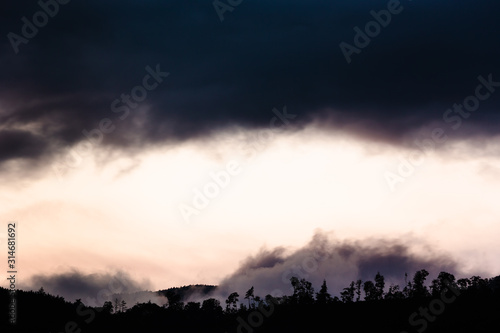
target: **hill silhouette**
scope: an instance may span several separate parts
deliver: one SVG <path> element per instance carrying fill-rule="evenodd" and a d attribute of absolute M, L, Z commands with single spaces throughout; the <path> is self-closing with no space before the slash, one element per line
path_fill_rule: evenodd
<path fill-rule="evenodd" d="M 308 280 L 293 277 L 289 280 L 294 292 L 290 295 L 261 295 L 251 285 L 245 295 L 231 293 L 223 303 L 209 296 L 218 287 L 209 285 L 194 285 L 162 290 L 156 292 L 169 298 L 169 303 L 161 306 L 150 301 L 133 305 L 114 304 L 109 300 L 99 307 L 88 307 L 79 300 L 68 302 L 61 297 L 48 294 L 42 288 L 37 291 L 18 290 L 13 296 L 8 289 L 0 288 L 0 303 L 3 309 L 8 309 L 12 296 L 16 301 L 17 324 L 10 324 L 8 311 L 2 311 L 0 325 L 1 332 L 158 332 L 162 331 L 177 332 L 357 332 L 373 331 L 378 332 L 498 332 L 500 328 L 498 317 L 500 306 L 500 276 L 488 279 L 476 277 L 457 279 L 450 273 L 442 272 L 432 280 L 427 279 L 429 273 L 423 269 L 414 273 L 413 278 L 402 287 L 395 285 L 387 287 L 383 276 L 378 273 L 373 280 L 353 281 L 338 293 L 340 297 L 330 295 L 326 280 L 317 292 Z M 206 295 L 205 300 L 198 302 L 188 301 L 194 295 Z"/>
<path fill-rule="evenodd" d="M 193 296 L 205 296 L 215 291 L 218 286 L 211 285 L 198 284 L 194 285 L 190 285 L 179 287 L 174 287 L 158 291 L 157 293 L 164 296 L 168 298 L 170 304 L 176 302 L 183 302 Z"/>

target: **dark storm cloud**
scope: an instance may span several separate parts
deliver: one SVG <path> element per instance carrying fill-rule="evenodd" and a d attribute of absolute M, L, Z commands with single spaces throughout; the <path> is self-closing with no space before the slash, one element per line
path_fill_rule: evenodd
<path fill-rule="evenodd" d="M 386 278 L 387 288 L 392 282 L 404 286 L 405 272 L 410 280 L 416 271 L 423 269 L 428 270 L 430 274 L 429 279 L 434 279 L 442 270 L 455 274 L 460 273 L 458 263 L 446 254 L 434 251 L 429 247 L 424 251 L 416 249 L 416 245 L 426 243 L 411 237 L 402 237 L 397 240 L 389 238 L 377 238 L 354 241 L 350 240 L 341 241 L 328 237 L 327 233 L 317 232 L 309 244 L 288 254 L 284 253 L 282 247 L 270 250 L 262 250 L 256 255 L 246 259 L 237 270 L 222 282 L 216 292 L 222 298 L 234 291 L 238 291 L 240 295 L 254 285 L 256 295 L 264 296 L 269 293 L 274 294 L 291 294 L 290 278 L 294 276 L 307 279 L 317 290 L 325 278 L 332 294 L 336 295 L 353 280 L 362 279 L 363 281 L 372 280 L 378 271 Z"/>
<path fill-rule="evenodd" d="M 280 247 L 274 249 L 271 251 L 265 250 L 261 250 L 259 254 L 254 257 L 248 257 L 240 267 L 236 273 L 237 274 L 245 273 L 250 270 L 261 268 L 271 268 L 283 262 L 283 254 L 285 249 Z"/>
<path fill-rule="evenodd" d="M 319 119 L 330 128 L 350 128 L 361 135 L 395 142 L 424 125 L 441 120 L 446 109 L 472 95 L 478 83 L 477 77 L 492 75 L 494 81 L 500 81 L 500 49 L 497 36 L 500 26 L 498 18 L 500 3 L 465 1 L 401 1 L 402 12 L 392 16 L 391 22 L 347 63 L 338 44 L 345 42 L 354 45 L 355 25 L 363 29 L 372 18 L 370 11 L 386 10 L 388 1 L 244 1 L 230 12 L 225 12 L 221 23 L 211 1 L 72 1 L 59 6 L 58 12 L 25 44 L 20 44 L 16 55 L 7 35 L 11 32 L 21 35 L 23 15 L 31 22 L 35 13 L 41 9 L 36 1 L 20 4 L 14 1 L 3 4 L 0 25 L 2 36 L 0 56 L 0 123 L 5 131 L 12 131 L 26 125 L 39 136 L 39 145 L 32 146 L 27 132 L 24 140 L 4 132 L 1 145 L 14 147 L 0 151 L 0 160 L 37 155 L 29 150 L 38 147 L 40 155 L 83 140 L 82 130 L 96 129 L 103 118 L 110 118 L 117 129 L 103 138 L 103 143 L 122 147 L 181 140 L 204 135 L 233 124 L 249 127 L 268 127 L 272 108 L 287 105 L 290 113 L 299 115 L 297 124 Z M 130 94 L 132 88 L 142 84 L 146 66 L 157 66 L 170 75 L 156 88 L 148 92 L 147 98 L 122 121 L 111 109 L 111 103 L 123 93 Z M 493 93 L 467 121 L 475 130 L 466 134 L 497 134 L 499 93 Z"/>
<path fill-rule="evenodd" d="M 0 162 L 13 158 L 23 157 L 26 158 L 36 158 L 43 154 L 43 153 L 46 148 L 45 144 L 40 139 L 40 138 L 27 131 L 13 130 L 7 130 L 1 131 L 0 129 L 0 150 L 2 153 L 0 156 Z"/>
<path fill-rule="evenodd" d="M 59 295 L 70 301 L 80 298 L 85 304 L 93 306 L 101 306 L 105 301 L 112 300 L 114 296 L 125 300 L 130 304 L 135 304 L 135 302 L 140 300 L 145 301 L 149 299 L 153 301 L 160 301 L 160 297 L 152 293 L 146 292 L 150 287 L 150 283 L 146 281 L 139 282 L 133 279 L 129 274 L 120 271 L 115 273 L 91 274 L 86 274 L 76 270 L 64 273 L 51 275 L 36 275 L 31 278 L 27 289 L 37 290 L 43 287 L 45 292 L 55 295 Z"/>

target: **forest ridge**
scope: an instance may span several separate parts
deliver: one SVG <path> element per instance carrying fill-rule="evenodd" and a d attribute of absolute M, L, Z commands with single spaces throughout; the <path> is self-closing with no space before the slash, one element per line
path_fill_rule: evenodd
<path fill-rule="evenodd" d="M 207 298 L 200 302 L 188 301 L 192 293 L 189 286 L 168 289 L 156 292 L 168 298 L 168 303 L 161 306 L 151 302 L 130 305 L 116 297 L 99 307 L 88 307 L 79 299 L 69 303 L 61 297 L 48 294 L 42 288 L 38 291 L 16 291 L 18 320 L 15 325 L 10 325 L 6 314 L 2 319 L 2 331 L 30 332 L 59 332 L 70 333 L 116 331 L 123 332 L 157 332 L 168 326 L 172 332 L 282 332 L 327 332 L 332 320 L 336 318 L 337 331 L 355 332 L 370 329 L 384 329 L 388 332 L 485 332 L 492 327 L 499 327 L 496 315 L 500 309 L 500 276 L 488 279 L 477 276 L 458 279 L 451 273 L 443 272 L 430 281 L 427 269 L 416 271 L 403 287 L 394 284 L 386 287 L 384 275 L 377 273 L 373 280 L 364 281 L 360 280 L 353 281 L 340 292 L 340 297 L 330 295 L 325 279 L 317 293 L 309 281 L 295 277 L 289 279 L 294 292 L 290 295 L 270 295 L 260 296 L 252 285 L 243 296 L 236 292 L 231 292 L 223 302 L 210 296 L 216 290 L 215 286 L 193 286 Z M 2 288 L 0 294 L 2 304 L 8 303 L 10 291 Z"/>

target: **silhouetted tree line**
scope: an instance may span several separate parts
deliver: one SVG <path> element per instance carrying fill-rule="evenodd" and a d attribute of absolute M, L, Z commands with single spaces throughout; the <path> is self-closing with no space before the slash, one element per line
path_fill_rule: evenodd
<path fill-rule="evenodd" d="M 30 291 L 18 291 L 16 296 L 18 305 L 18 324 L 14 328 L 8 323 L 7 308 L 10 296 L 7 289 L 0 289 L 0 299 L 3 307 L 0 332 L 108 332 L 112 331 L 123 332 L 238 332 L 242 333 L 265 332 L 353 332 L 379 331 L 390 332 L 488 332 L 499 331 L 498 315 L 500 308 L 500 277 L 486 279 L 476 276 L 457 280 L 451 273 L 443 272 L 427 284 L 429 273 L 423 269 L 416 272 L 411 279 L 407 279 L 404 286 L 390 285 L 387 289 L 384 276 L 377 272 L 373 280 L 364 281 L 360 280 L 353 281 L 341 291 L 339 297 L 330 295 L 325 279 L 316 293 L 310 281 L 293 277 L 289 280 L 294 292 L 290 295 L 275 296 L 267 295 L 263 297 L 256 295 L 252 285 L 242 298 L 237 292 L 230 293 L 225 301 L 224 308 L 219 300 L 211 297 L 200 302 L 184 302 L 186 295 L 190 295 L 189 286 L 164 290 L 158 293 L 168 297 L 169 303 L 162 306 L 149 302 L 136 304 L 129 308 L 125 301 L 116 298 L 112 301 L 107 301 L 100 307 L 88 307 L 78 299 L 74 302 L 65 301 L 62 297 L 46 294 L 41 288 L 38 292 Z M 207 292 L 215 290 L 215 286 L 198 287 Z M 440 298 L 451 301 L 438 303 Z M 444 310 L 435 307 L 445 305 Z"/>

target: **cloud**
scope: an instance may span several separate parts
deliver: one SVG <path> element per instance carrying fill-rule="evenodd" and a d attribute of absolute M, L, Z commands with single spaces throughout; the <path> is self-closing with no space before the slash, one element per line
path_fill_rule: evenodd
<path fill-rule="evenodd" d="M 0 151 L 2 152 L 0 156 L 0 164 L 3 160 L 7 160 L 15 158 L 28 158 L 33 159 L 42 155 L 47 147 L 47 146 L 43 139 L 27 131 L 15 130 L 7 130 L 1 131 L 0 129 Z"/>
<path fill-rule="evenodd" d="M 471 275 L 449 254 L 433 250 L 432 245 L 422 239 L 409 235 L 403 235 L 397 238 L 368 238 L 356 240 L 339 240 L 330 233 L 318 230 L 309 243 L 299 249 L 289 249 L 282 247 L 270 249 L 262 248 L 255 254 L 244 259 L 236 270 L 221 281 L 214 292 L 210 295 L 194 292 L 184 302 L 193 301 L 200 302 L 209 297 L 213 297 L 224 301 L 230 293 L 237 291 L 242 299 L 246 291 L 253 286 L 256 294 L 262 297 L 268 294 L 279 296 L 292 294 L 293 290 L 290 284 L 290 278 L 294 276 L 311 281 L 317 292 L 322 282 L 326 280 L 330 294 L 338 296 L 341 290 L 357 279 L 372 280 L 378 271 L 385 277 L 387 289 L 391 284 L 399 284 L 402 288 L 405 283 L 405 273 L 410 281 L 415 272 L 421 269 L 429 270 L 428 284 L 443 270 L 459 277 Z M 34 275 L 24 289 L 38 290 L 41 286 L 49 293 L 63 296 L 66 300 L 73 301 L 78 298 L 88 305 L 101 306 L 106 300 L 123 299 L 131 306 L 139 302 L 146 302 L 150 300 L 160 305 L 166 304 L 169 300 L 151 291 L 151 285 L 148 280 L 138 281 L 125 272 L 93 274 L 85 274 L 75 269 L 65 273 L 50 275 Z M 483 272 L 474 272 L 476 275 Z"/>
<path fill-rule="evenodd" d="M 0 80 L 0 120 L 7 134 L 26 128 L 23 140 L 12 141 L 11 148 L 0 150 L 0 161 L 38 156 L 52 156 L 66 146 L 72 146 L 85 139 L 81 131 L 96 129 L 104 117 L 112 120 L 117 130 L 103 138 L 102 144 L 118 148 L 170 143 L 205 136 L 232 125 L 252 128 L 269 126 L 272 108 L 287 105 L 290 112 L 299 115 L 296 124 L 307 124 L 317 119 L 330 119 L 323 124 L 332 129 L 347 128 L 364 136 L 399 144 L 400 140 L 422 127 L 442 119 L 444 111 L 474 92 L 478 76 L 492 74 L 495 81 L 500 80 L 500 73 L 495 73 L 500 47 L 496 41 L 500 23 L 494 15 L 500 4 L 478 3 L 471 0 L 431 2 L 400 2 L 404 8 L 348 65 L 339 47 L 340 42 L 353 43 L 355 26 L 362 27 L 372 19 L 371 12 L 387 8 L 387 1 L 306 1 L 255 1 L 241 4 L 221 22 L 211 2 L 151 1 L 139 5 L 131 2 L 71 2 L 59 8 L 59 12 L 26 44 L 21 44 L 16 55 L 6 37 L 2 41 Z M 135 108 L 129 108 L 130 116 L 123 121 L 111 109 L 112 102 L 142 83 L 146 67 L 157 65 L 172 74 Z M 497 134 L 499 94 L 495 93 L 466 121 L 473 130 L 456 135 Z M 30 20 L 40 8 L 35 2 L 30 7 L 9 2 L 0 16 L 0 29 L 5 35 L 10 32 L 21 34 L 23 15 Z M 38 146 L 33 144 L 33 136 L 44 135 Z"/>
<path fill-rule="evenodd" d="M 86 305 L 93 306 L 101 306 L 106 301 L 110 301 L 118 297 L 126 301 L 130 306 L 138 302 L 146 302 L 149 300 L 162 304 L 166 303 L 165 299 L 155 293 L 146 291 L 151 288 L 151 284 L 148 280 L 138 281 L 134 280 L 128 273 L 122 271 L 118 271 L 114 273 L 100 273 L 86 274 L 74 269 L 64 273 L 49 275 L 34 275 L 27 284 L 26 289 L 37 290 L 42 287 L 47 293 L 64 297 L 68 301 L 74 301 L 80 298 Z"/>
<path fill-rule="evenodd" d="M 236 291 L 243 295 L 250 287 L 254 285 L 256 295 L 264 296 L 268 294 L 277 295 L 289 295 L 293 293 L 290 283 L 290 278 L 294 276 L 305 279 L 313 283 L 313 287 L 318 290 L 324 278 L 327 282 L 331 294 L 336 295 L 353 280 L 373 280 L 376 273 L 380 272 L 385 277 L 387 286 L 394 283 L 404 286 L 405 272 L 410 280 L 418 269 L 427 269 L 430 273 L 430 278 L 435 278 L 439 272 L 446 271 L 455 274 L 460 273 L 460 266 L 449 255 L 435 252 L 423 241 L 407 236 L 396 239 L 389 239 L 378 238 L 359 240 L 340 240 L 333 238 L 327 233 L 318 231 L 307 245 L 301 248 L 285 253 L 282 248 L 268 250 L 262 249 L 254 256 L 247 258 L 236 271 L 223 280 L 216 292 L 220 299 L 228 296 L 231 292 Z"/>

